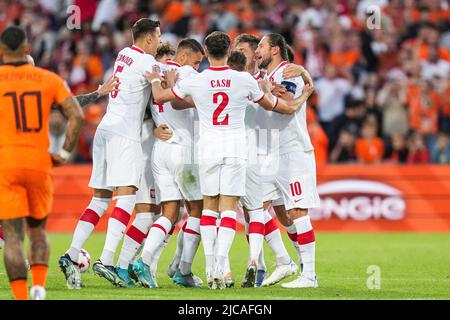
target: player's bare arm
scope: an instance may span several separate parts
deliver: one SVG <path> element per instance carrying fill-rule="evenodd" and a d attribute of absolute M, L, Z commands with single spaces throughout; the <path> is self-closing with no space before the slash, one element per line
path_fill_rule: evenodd
<path fill-rule="evenodd" d="M 106 95 L 112 92 L 114 92 L 118 91 L 118 87 L 120 84 L 119 80 L 117 77 L 111 76 L 104 84 L 100 85 L 96 91 L 89 94 L 76 96 L 76 98 L 81 107 L 83 107 L 87 105 L 95 102 L 98 98 Z"/>
<path fill-rule="evenodd" d="M 303 67 L 299 65 L 293 64 L 288 64 L 283 71 L 283 78 L 286 79 L 296 77 L 302 77 L 305 83 L 306 83 L 313 87 L 313 81 L 311 76 L 307 70 Z"/>
<path fill-rule="evenodd" d="M 173 93 L 171 89 L 171 88 L 164 89 L 162 86 L 162 80 L 159 72 L 158 71 L 154 71 L 152 72 L 146 72 L 146 76 L 147 80 L 151 83 L 152 87 L 152 89 L 153 97 L 156 103 L 162 103 L 170 101 L 177 99 L 177 98 Z"/>
<path fill-rule="evenodd" d="M 302 95 L 295 99 L 294 100 L 291 92 L 287 92 L 280 97 L 274 97 L 271 92 L 272 90 L 270 83 L 266 80 L 259 80 L 258 83 L 261 89 L 266 95 L 268 100 L 273 102 L 268 104 L 265 103 L 260 105 L 267 110 L 276 112 L 284 114 L 291 114 L 297 111 L 309 97 L 313 92 L 314 88 L 308 84 L 305 85 Z"/>
<path fill-rule="evenodd" d="M 286 94 L 287 91 L 284 85 L 278 84 L 277 84 L 273 82 L 271 92 L 274 96 L 281 97 L 285 94 Z"/>
<path fill-rule="evenodd" d="M 62 150 L 59 154 L 52 154 L 52 160 L 55 165 L 60 165 L 64 163 L 68 158 L 70 153 L 75 147 L 78 141 L 79 136 L 83 123 L 84 117 L 83 112 L 77 100 L 73 97 L 70 97 L 63 101 L 61 106 L 62 112 L 68 120 L 66 132 L 66 136 L 64 144 Z"/>
<path fill-rule="evenodd" d="M 195 105 L 193 100 L 191 96 L 187 96 L 182 100 L 178 99 L 171 101 L 172 108 L 176 110 L 184 110 L 190 108 L 195 108 Z"/>

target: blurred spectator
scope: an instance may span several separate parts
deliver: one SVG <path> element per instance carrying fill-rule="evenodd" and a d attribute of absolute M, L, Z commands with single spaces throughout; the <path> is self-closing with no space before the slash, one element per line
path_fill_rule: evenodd
<path fill-rule="evenodd" d="M 422 78 L 428 81 L 432 81 L 436 78 L 443 78 L 447 79 L 450 71 L 450 62 L 439 57 L 438 47 L 434 46 L 430 46 L 428 52 L 428 59 L 421 62 L 422 72 Z"/>
<path fill-rule="evenodd" d="M 405 136 L 409 130 L 408 112 L 405 107 L 406 100 L 407 100 L 405 83 L 400 76 L 388 80 L 379 92 L 377 98 L 377 103 L 380 107 L 382 111 L 382 134 L 387 137 L 391 136 L 394 134 L 398 133 Z"/>
<path fill-rule="evenodd" d="M 413 131 L 410 135 L 408 141 L 408 155 L 407 162 L 410 164 L 424 164 L 429 163 L 430 159 L 429 153 L 426 146 L 423 136 L 419 132 Z"/>
<path fill-rule="evenodd" d="M 416 91 L 412 92 L 413 94 L 408 97 L 409 112 L 410 118 L 410 127 L 425 135 L 429 135 L 436 134 L 438 130 L 438 121 L 439 111 L 441 108 L 441 99 L 439 94 L 434 90 L 432 82 L 428 81 L 424 81 L 419 84 Z"/>
<path fill-rule="evenodd" d="M 329 146 L 330 150 L 334 148 L 337 138 L 340 137 L 340 133 L 344 128 L 348 131 L 352 132 L 355 136 L 359 133 L 366 111 L 363 101 L 359 100 L 351 100 L 346 106 L 345 113 L 335 118 L 333 122 L 330 127 L 330 134 L 329 132 L 330 145 Z"/>
<path fill-rule="evenodd" d="M 73 66 L 70 76 L 70 82 L 74 89 L 73 89 L 76 94 L 90 92 L 96 90 L 103 76 L 103 66 L 100 58 L 90 52 L 89 48 L 87 43 L 83 41 L 78 41 L 76 48 L 76 55 L 74 59 Z"/>
<path fill-rule="evenodd" d="M 433 163 L 444 164 L 449 164 L 450 162 L 450 139 L 448 134 L 444 133 L 439 133 L 435 142 L 431 149 L 431 160 Z"/>
<path fill-rule="evenodd" d="M 58 153 L 62 148 L 64 144 L 65 138 L 66 120 L 62 113 L 57 109 L 51 111 L 50 116 L 50 125 L 49 129 L 50 133 L 50 146 L 49 153 Z"/>
<path fill-rule="evenodd" d="M 307 120 L 308 132 L 310 136 L 312 144 L 314 148 L 315 158 L 317 164 L 322 164 L 327 162 L 328 158 L 328 142 L 329 144 L 328 138 L 318 121 L 315 112 L 311 108 L 307 108 Z"/>
<path fill-rule="evenodd" d="M 84 125 L 80 134 L 78 146 L 77 153 L 76 161 L 81 163 L 88 162 L 92 162 L 92 149 L 93 141 L 96 129 L 100 122 L 103 116 L 104 112 L 104 106 L 97 104 L 91 104 L 90 106 L 84 109 L 85 117 L 85 121 Z"/>
<path fill-rule="evenodd" d="M 348 162 L 352 162 L 356 160 L 355 147 L 356 135 L 350 130 L 346 128 L 340 131 L 338 140 L 335 146 L 331 152 L 329 158 L 330 162 L 343 163 Z"/>
<path fill-rule="evenodd" d="M 406 163 L 408 159 L 408 149 L 406 141 L 405 136 L 400 133 L 393 133 L 391 137 L 391 148 L 390 153 L 388 157 L 388 161 L 394 163 Z"/>
<path fill-rule="evenodd" d="M 326 132 L 329 132 L 329 127 L 334 118 L 343 113 L 345 102 L 345 96 L 351 91 L 351 82 L 345 78 L 338 77 L 336 67 L 331 64 L 327 64 L 325 71 L 325 76 L 315 82 L 315 89 L 318 95 L 318 112 L 320 121 Z"/>
<path fill-rule="evenodd" d="M 441 94 L 442 101 L 440 113 L 440 130 L 445 133 L 450 134 L 450 84 L 449 86 L 446 82 L 447 87 Z"/>
<path fill-rule="evenodd" d="M 383 157 L 384 151 L 384 144 L 382 139 L 377 136 L 377 124 L 373 121 L 366 121 L 362 128 L 362 137 L 356 140 L 355 151 L 358 161 L 362 163 L 367 164 L 379 163 Z"/>

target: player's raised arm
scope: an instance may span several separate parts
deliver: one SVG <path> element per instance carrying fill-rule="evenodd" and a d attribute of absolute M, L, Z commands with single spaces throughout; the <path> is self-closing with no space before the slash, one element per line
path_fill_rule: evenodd
<path fill-rule="evenodd" d="M 286 79 L 297 77 L 302 77 L 303 81 L 304 80 L 305 84 L 309 84 L 312 88 L 313 86 L 313 81 L 311 76 L 307 70 L 303 67 L 299 65 L 293 64 L 292 63 L 287 65 L 283 71 L 283 78 Z"/>
<path fill-rule="evenodd" d="M 99 98 L 112 92 L 114 92 L 118 91 L 119 81 L 117 77 L 111 76 L 104 84 L 100 85 L 99 86 L 97 90 L 91 93 L 84 95 L 79 95 L 75 97 L 78 101 L 81 107 L 83 107 L 89 104 L 93 103 Z"/>
<path fill-rule="evenodd" d="M 163 89 L 162 84 L 162 80 L 159 71 L 154 71 L 152 72 L 146 72 L 146 76 L 147 80 L 151 83 L 152 90 L 154 101 L 157 103 L 162 103 L 167 102 L 173 100 L 174 100 L 178 97 L 173 93 L 172 88 Z"/>
<path fill-rule="evenodd" d="M 66 132 L 66 136 L 65 141 L 63 145 L 62 150 L 59 154 L 52 154 L 52 159 L 55 165 L 59 165 L 63 164 L 68 158 L 75 147 L 79 137 L 84 118 L 83 112 L 76 98 L 72 96 L 67 98 L 62 102 L 61 106 L 62 112 L 68 120 Z"/>

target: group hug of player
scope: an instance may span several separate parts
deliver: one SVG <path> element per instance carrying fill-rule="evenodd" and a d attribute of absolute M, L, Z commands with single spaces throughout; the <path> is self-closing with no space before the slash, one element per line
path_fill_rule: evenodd
<path fill-rule="evenodd" d="M 159 22 L 141 18 L 132 28 L 134 45 L 119 52 L 114 68 L 114 77 L 119 81 L 110 95 L 107 111 L 96 131 L 93 148 L 93 169 L 89 186 L 95 190 L 92 200 L 80 218 L 70 248 L 58 261 L 66 277 L 68 288 L 81 288 L 82 284 L 77 263 L 81 248 L 110 204 L 114 194 L 116 203 L 109 220 L 104 248 L 100 257 L 93 265 L 94 272 L 116 286 L 133 287 L 137 284 L 149 288 L 157 287 L 156 271 L 159 258 L 181 216 L 184 205 L 189 215 L 178 235 L 176 252 L 167 272 L 175 284 L 188 287 L 201 287 L 202 279 L 192 274 L 191 267 L 201 239 L 204 247 L 207 285 L 212 289 L 222 289 L 233 284 L 228 257 L 236 229 L 236 211 L 240 202 L 244 210 L 250 251 L 248 268 L 241 286 L 248 287 L 272 285 L 297 272 L 299 268 L 286 251 L 278 227 L 267 210 L 271 204 L 297 250 L 302 271 L 297 279 L 282 286 L 290 288 L 316 287 L 314 234 L 307 210 L 319 205 L 319 199 L 316 189 L 314 153 L 306 128 L 306 100 L 312 92 L 312 81 L 301 66 L 288 65 L 288 48 L 281 34 L 268 34 L 261 40 L 249 35 L 237 36 L 233 52 L 229 36 L 215 31 L 205 39 L 205 49 L 194 39 L 184 39 L 179 43 L 173 60 L 167 60 L 167 55 L 157 54 L 160 43 Z M 263 239 L 267 240 L 277 259 L 277 268 L 268 276 L 264 260 Z M 267 129 L 265 151 L 258 142 L 258 130 Z M 200 73 L 196 72 L 205 54 L 211 67 Z M 116 266 L 113 260 L 119 244 L 124 235 L 123 245 Z M 134 209 L 137 217 L 125 233 Z M 199 135 L 197 137 L 194 124 L 198 118 Z M 154 102 L 146 109 L 148 101 Z"/>
<path fill-rule="evenodd" d="M 168 60 L 161 48 L 159 22 L 148 19 L 141 19 L 132 26 L 133 46 L 120 50 L 114 66 L 114 75 L 96 92 L 69 101 L 70 92 L 58 83 L 61 93 L 49 97 L 63 106 L 63 111 L 69 119 L 65 144 L 61 152 L 50 156 L 54 164 L 63 164 L 73 150 L 82 122 L 79 105 L 85 105 L 109 92 L 107 111 L 97 129 L 93 143 L 93 167 L 89 187 L 94 189 L 92 200 L 79 219 L 70 248 L 59 258 L 59 265 L 66 278 L 68 288 L 83 288 L 78 264 L 80 251 L 115 196 L 116 204 L 109 219 L 104 247 L 101 256 L 93 265 L 94 272 L 116 286 L 125 287 L 142 286 L 148 288 L 157 288 L 156 271 L 159 257 L 167 244 L 185 208 L 189 215 L 178 235 L 176 252 L 167 272 L 176 284 L 187 287 L 200 287 L 203 281 L 190 270 L 201 239 L 204 248 L 207 286 L 211 289 L 222 289 L 233 284 L 228 256 L 236 231 L 236 211 L 239 205 L 243 207 L 250 251 L 243 287 L 268 286 L 297 273 L 299 268 L 289 255 L 283 243 L 280 230 L 267 209 L 271 205 L 297 250 L 301 271 L 296 279 L 281 286 L 288 288 L 318 287 L 315 269 L 315 237 L 307 209 L 319 206 L 320 201 L 316 188 L 316 172 L 313 148 L 306 128 L 306 101 L 313 90 L 312 80 L 304 68 L 287 62 L 294 60 L 284 38 L 278 34 L 268 34 L 261 39 L 245 34 L 238 36 L 233 46 L 226 33 L 214 32 L 205 38 L 205 48 L 193 38 L 180 41 L 173 59 Z M 26 296 L 26 270 L 15 271 L 24 259 L 22 248 L 16 262 L 13 254 L 22 246 L 24 230 L 13 224 L 10 210 L 0 218 L 7 229 L 5 261 L 12 288 L 16 298 Z M 37 198 L 46 206 L 33 209 L 28 198 L 29 207 L 17 211 L 17 217 L 26 217 L 31 231 L 36 222 L 39 230 L 35 239 L 29 232 L 32 245 L 45 233 L 45 220 L 51 205 L 51 188 L 36 185 L 46 195 Z M 44 285 L 47 273 L 48 241 L 40 239 L 45 250 L 36 255 L 43 256 L 40 264 L 30 261 L 32 274 L 42 266 L 42 279 L 35 284 L 33 279 L 34 296 L 45 297 Z M 263 242 L 265 238 L 277 261 L 276 269 L 269 275 L 264 262 Z M 48 146 L 48 128 L 40 129 L 43 147 Z M 211 66 L 201 73 L 197 72 L 204 55 Z M 123 244 L 116 266 L 113 259 L 123 237 Z M 137 213 L 130 227 L 126 230 L 133 211 Z M 44 122 L 48 122 L 49 109 L 45 108 Z M 14 192 L 5 190 L 4 195 L 13 196 Z M 42 216 L 31 214 L 30 210 L 41 212 Z M 19 235 L 17 241 L 12 241 L 14 233 Z M 1 145 L 12 144 L 5 138 Z"/>
<path fill-rule="evenodd" d="M 69 249 L 58 262 L 66 277 L 68 288 L 82 288 L 82 284 L 77 263 L 81 248 L 110 204 L 114 192 L 115 206 L 109 219 L 105 244 L 101 256 L 93 265 L 94 272 L 116 286 L 133 287 L 137 284 L 149 288 L 157 287 L 156 271 L 159 258 L 171 237 L 185 207 L 189 215 L 178 235 L 176 253 L 167 271 L 174 283 L 187 287 L 200 287 L 203 281 L 192 273 L 191 267 L 201 239 L 204 248 L 207 286 L 212 289 L 222 289 L 233 284 L 228 257 L 236 229 L 236 211 L 240 202 L 245 212 L 246 228 L 250 250 L 248 268 L 241 286 L 248 287 L 272 285 L 297 272 L 299 268 L 286 251 L 279 230 L 267 208 L 272 205 L 281 223 L 286 229 L 297 251 L 302 271 L 297 279 L 282 286 L 290 288 L 317 287 L 315 268 L 315 238 L 307 209 L 319 206 L 313 150 L 306 127 L 306 101 L 313 89 L 310 77 L 302 67 L 288 63 L 288 48 L 283 37 L 277 34 L 266 35 L 260 40 L 250 35 L 238 36 L 233 47 L 228 36 L 221 32 L 213 32 L 205 38 L 205 49 L 195 39 L 185 39 L 180 42 L 173 58 L 158 51 L 160 44 L 159 22 L 141 18 L 132 28 L 134 45 L 119 52 L 114 68 L 114 77 L 119 81 L 111 93 L 106 113 L 97 129 L 93 144 L 93 169 L 89 186 L 95 190 L 92 200 L 80 218 Z M 263 242 L 264 238 L 277 258 L 277 267 L 269 277 L 264 263 Z M 200 73 L 196 72 L 205 54 L 211 67 Z M 258 129 L 267 133 L 264 149 L 258 141 Z M 123 245 L 116 266 L 113 260 L 119 244 L 124 235 Z M 134 221 L 125 233 L 133 210 L 137 212 Z M 197 137 L 194 124 L 198 118 L 199 135 Z"/>

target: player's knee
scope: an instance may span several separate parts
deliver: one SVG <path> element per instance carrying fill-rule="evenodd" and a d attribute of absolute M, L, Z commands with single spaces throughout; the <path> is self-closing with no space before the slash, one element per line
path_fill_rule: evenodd
<path fill-rule="evenodd" d="M 295 208 L 288 210 L 288 215 L 290 218 L 292 220 L 308 215 L 308 209 L 298 208 Z"/>
<path fill-rule="evenodd" d="M 113 193 L 112 192 L 112 191 L 104 189 L 94 189 L 94 197 L 99 198 L 112 198 Z"/>
<path fill-rule="evenodd" d="M 137 190 L 138 189 L 134 186 L 120 186 L 122 187 L 118 187 L 116 191 L 116 195 L 118 196 L 131 195 L 135 195 Z"/>

